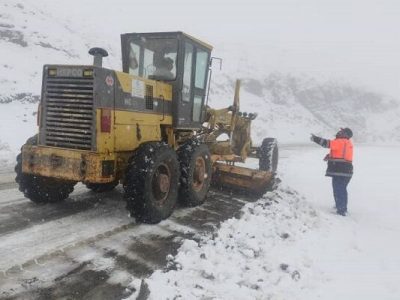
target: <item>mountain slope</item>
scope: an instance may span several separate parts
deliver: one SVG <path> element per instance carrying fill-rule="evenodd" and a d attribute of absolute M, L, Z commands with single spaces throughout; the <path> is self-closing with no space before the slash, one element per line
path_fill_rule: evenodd
<path fill-rule="evenodd" d="M 332 81 L 319 81 L 305 76 L 301 77 L 279 73 L 259 74 L 255 73 L 253 77 L 243 78 L 241 97 L 241 110 L 249 112 L 258 112 L 258 117 L 255 121 L 254 139 L 259 143 L 265 136 L 275 136 L 284 143 L 305 142 L 311 132 L 329 137 L 335 134 L 340 127 L 351 127 L 355 134 L 354 139 L 359 142 L 400 142 L 400 105 L 396 100 L 390 97 L 346 84 Z M 211 88 L 210 106 L 216 106 L 228 105 L 232 102 L 235 78 L 231 75 L 219 74 L 216 83 Z"/>
<path fill-rule="evenodd" d="M 33 94 L 34 100 L 40 94 L 42 70 L 43 65 L 47 63 L 56 64 L 91 64 L 92 58 L 86 53 L 90 48 L 100 44 L 108 49 L 111 57 L 116 57 L 110 44 L 95 37 L 93 33 L 77 30 L 78 26 L 59 16 L 54 15 L 36 6 L 30 1 L 22 1 L 16 2 L 8 0 L 0 2 L 0 84 L 1 88 L 0 97 L 0 102 L 8 102 L 13 99 L 20 100 L 29 99 Z M 118 44 L 115 51 L 120 52 Z"/>
<path fill-rule="evenodd" d="M 286 74 L 272 71 L 267 61 L 259 59 L 260 49 L 254 49 L 254 56 L 251 48 L 244 51 L 220 48 L 216 54 L 224 58 L 223 70 L 214 67 L 209 104 L 214 107 L 229 106 L 233 98 L 235 78 L 241 78 L 243 82 L 241 94 L 241 107 L 243 111 L 259 113 L 253 130 L 254 140 L 258 144 L 265 136 L 273 136 L 285 143 L 301 143 L 308 142 L 308 137 L 311 132 L 329 137 L 333 135 L 339 127 L 348 126 L 355 130 L 355 141 L 370 142 L 377 141 L 400 142 L 400 110 L 399 103 L 387 96 L 345 83 L 323 79 L 314 79 L 304 75 Z M 34 123 L 36 106 L 40 96 L 42 66 L 47 63 L 64 64 L 90 64 L 92 59 L 86 52 L 93 46 L 101 46 L 107 49 L 110 55 L 105 61 L 105 67 L 120 69 L 120 46 L 117 33 L 110 41 L 82 24 L 70 22 L 61 16 L 55 15 L 25 0 L 17 2 L 6 0 L 0 3 L 1 18 L 0 25 L 0 103 L 8 103 L 14 101 L 25 103 L 29 118 L 24 118 L 23 131 L 16 115 L 14 124 L 0 122 L 0 140 L 9 144 L 11 151 L 16 151 L 26 138 L 36 131 Z M 6 105 L 1 108 L 2 114 L 12 113 L 17 110 Z M 20 133 L 15 137 L 10 137 L 9 128 Z"/>

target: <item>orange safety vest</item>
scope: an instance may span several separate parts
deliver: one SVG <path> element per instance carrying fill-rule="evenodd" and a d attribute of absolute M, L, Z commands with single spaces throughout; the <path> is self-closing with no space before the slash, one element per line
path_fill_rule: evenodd
<path fill-rule="evenodd" d="M 330 140 L 330 152 L 329 159 L 336 160 L 344 160 L 350 162 L 352 162 L 353 158 L 353 146 L 352 142 L 348 139 L 338 138 L 340 139 Z"/>

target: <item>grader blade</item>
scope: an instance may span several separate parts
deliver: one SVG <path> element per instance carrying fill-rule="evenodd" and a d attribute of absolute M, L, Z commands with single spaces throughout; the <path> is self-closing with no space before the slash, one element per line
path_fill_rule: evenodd
<path fill-rule="evenodd" d="M 272 172 L 256 170 L 251 169 L 243 167 L 235 166 L 217 162 L 214 164 L 213 183 L 218 186 L 224 188 L 232 189 L 236 191 L 242 191 L 249 194 L 259 195 L 265 193 L 271 185 L 272 187 L 274 176 Z"/>

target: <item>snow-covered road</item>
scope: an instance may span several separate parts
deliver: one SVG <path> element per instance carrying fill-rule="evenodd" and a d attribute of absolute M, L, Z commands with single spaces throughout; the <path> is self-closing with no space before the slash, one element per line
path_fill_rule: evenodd
<path fill-rule="evenodd" d="M 128 216 L 122 196 L 121 187 L 115 191 L 99 195 L 88 191 L 83 185 L 78 185 L 71 197 L 63 203 L 52 205 L 36 205 L 25 199 L 12 183 L 4 183 L 0 188 L 0 299 L 50 299 L 66 297 L 76 299 L 117 299 L 130 295 L 141 286 L 130 284 L 133 280 L 149 276 L 153 271 L 164 267 L 167 262 L 167 255 L 175 254 L 184 239 L 199 239 L 199 235 L 211 230 L 221 221 L 233 217 L 248 200 L 225 195 L 217 191 L 210 192 L 208 203 L 200 207 L 191 209 L 178 208 L 171 218 L 156 225 L 137 224 Z"/>
<path fill-rule="evenodd" d="M 104 299 L 130 297 L 136 300 L 143 278 L 151 299 L 272 299 L 400 299 L 400 222 L 398 218 L 400 207 L 397 175 L 399 147 L 356 146 L 355 175 L 349 186 L 349 216 L 344 218 L 331 213 L 333 204 L 330 182 L 324 175 L 325 164 L 322 160 L 326 150 L 311 146 L 281 147 L 280 174 L 282 184 L 278 190 L 255 202 L 214 191 L 210 193 L 209 201 L 201 207 L 192 209 L 178 209 L 171 218 L 157 225 L 137 225 L 126 215 L 121 189 L 98 196 L 78 185 L 70 198 L 62 204 L 37 206 L 25 199 L 8 179 L 12 174 L 2 173 L 4 183 L 0 184 L 0 297 L 7 299 L 25 298 L 30 299 L 66 298 Z M 216 230 L 209 231 L 221 223 Z"/>

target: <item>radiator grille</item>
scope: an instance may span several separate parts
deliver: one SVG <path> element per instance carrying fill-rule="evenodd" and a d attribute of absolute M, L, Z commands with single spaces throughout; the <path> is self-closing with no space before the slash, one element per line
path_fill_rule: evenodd
<path fill-rule="evenodd" d="M 47 78 L 45 88 L 45 98 L 46 102 L 45 115 L 45 144 L 50 146 L 86 150 L 92 149 L 93 114 L 93 78 L 87 78 L 55 77 L 53 78 Z"/>

